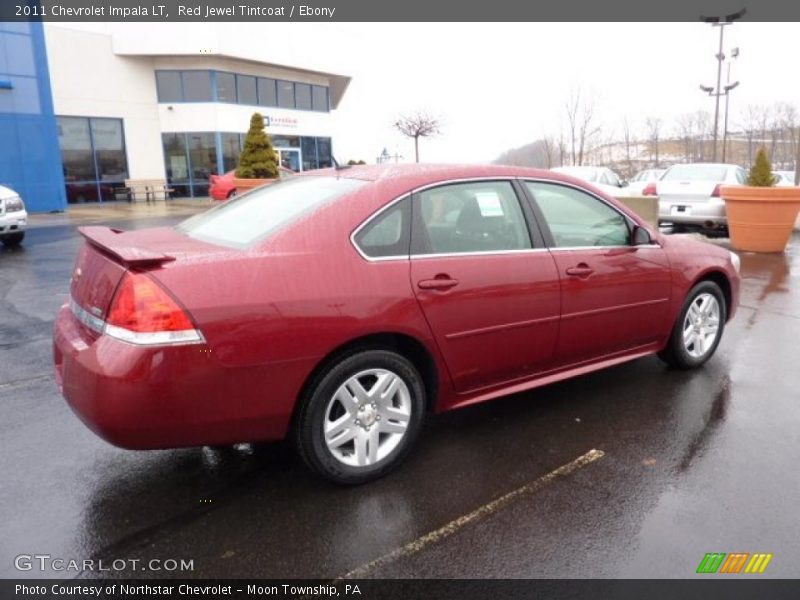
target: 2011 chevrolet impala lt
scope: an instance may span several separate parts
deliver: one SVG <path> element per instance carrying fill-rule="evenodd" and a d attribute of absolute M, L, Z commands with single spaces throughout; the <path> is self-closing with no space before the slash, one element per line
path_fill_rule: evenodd
<path fill-rule="evenodd" d="M 376 478 L 398 464 L 411 449 L 426 413 L 444 411 L 532 388 L 655 353 L 675 368 L 699 367 L 712 356 L 739 300 L 739 257 L 722 248 L 679 236 L 664 236 L 590 184 L 554 172 L 499 166 L 415 166 L 339 168 L 308 173 L 256 190 L 172 227 L 126 232 L 98 226 L 81 228 L 84 239 L 72 276 L 69 302 L 59 312 L 54 331 L 54 360 L 58 381 L 70 406 L 89 427 L 111 443 L 133 449 L 218 445 L 292 437 L 307 465 L 337 482 L 356 483 Z"/>

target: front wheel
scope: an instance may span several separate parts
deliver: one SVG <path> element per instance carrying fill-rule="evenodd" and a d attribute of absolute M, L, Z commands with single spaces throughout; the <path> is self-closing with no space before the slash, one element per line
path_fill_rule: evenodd
<path fill-rule="evenodd" d="M 23 240 L 25 236 L 25 232 L 15 232 L 17 233 L 8 234 L 1 238 L 3 244 L 8 247 L 15 247 L 20 245 Z"/>
<path fill-rule="evenodd" d="M 659 357 L 671 366 L 684 369 L 696 368 L 704 364 L 714 353 L 720 341 L 726 320 L 726 307 L 723 293 L 716 283 L 709 281 L 703 281 L 694 286 L 688 294 L 674 326 L 666 347 L 659 353 Z"/>
<path fill-rule="evenodd" d="M 366 350 L 346 357 L 331 365 L 317 377 L 301 406 L 297 421 L 296 440 L 301 457 L 311 469 L 335 483 L 356 484 L 379 478 L 398 465 L 409 452 L 420 430 L 425 408 L 425 389 L 417 369 L 404 357 L 388 350 Z"/>

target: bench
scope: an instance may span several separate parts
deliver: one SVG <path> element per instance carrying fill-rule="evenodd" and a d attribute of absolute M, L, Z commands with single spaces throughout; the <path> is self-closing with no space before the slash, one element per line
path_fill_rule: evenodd
<path fill-rule="evenodd" d="M 126 198 L 130 202 L 144 201 L 148 202 L 168 199 L 175 189 L 170 188 L 164 179 L 125 179 L 125 187 L 119 190 Z"/>

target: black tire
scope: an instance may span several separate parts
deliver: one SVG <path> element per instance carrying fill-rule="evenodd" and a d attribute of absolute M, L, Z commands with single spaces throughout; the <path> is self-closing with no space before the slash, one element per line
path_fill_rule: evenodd
<path fill-rule="evenodd" d="M 366 349 L 336 360 L 318 374 L 308 387 L 307 393 L 300 400 L 301 404 L 295 424 L 295 441 L 301 458 L 314 472 L 335 483 L 353 485 L 363 483 L 380 478 L 399 465 L 410 451 L 420 431 L 424 416 L 426 404 L 425 388 L 419 372 L 409 360 L 394 352 L 381 349 Z M 351 378 L 358 374 L 373 369 L 383 369 L 397 375 L 405 385 L 409 395 L 410 413 L 406 430 L 395 447 L 384 457 L 370 465 L 354 466 L 346 464 L 334 455 L 326 443 L 324 429 L 329 405 L 336 392 Z"/>
<path fill-rule="evenodd" d="M 231 199 L 235 198 L 237 195 L 237 190 L 234 188 L 228 193 L 226 199 L 230 200 Z"/>
<path fill-rule="evenodd" d="M 670 366 L 681 369 L 692 369 L 700 367 L 712 357 L 716 350 L 722 337 L 727 317 L 727 309 L 723 293 L 718 285 L 711 281 L 702 281 L 694 286 L 687 295 L 674 325 L 668 342 L 665 348 L 658 353 L 659 357 Z M 687 314 L 691 307 L 701 294 L 711 294 L 716 300 L 719 306 L 719 321 L 716 338 L 711 346 L 706 350 L 702 356 L 695 357 L 690 354 L 683 340 L 683 329 Z"/>
<path fill-rule="evenodd" d="M 2 243 L 7 247 L 15 247 L 20 245 L 23 240 L 25 236 L 25 232 L 15 232 L 17 233 L 7 234 L 1 238 Z"/>

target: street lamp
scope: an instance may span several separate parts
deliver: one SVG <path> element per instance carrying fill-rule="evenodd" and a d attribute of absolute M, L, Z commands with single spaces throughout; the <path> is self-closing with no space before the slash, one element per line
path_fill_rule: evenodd
<path fill-rule="evenodd" d="M 717 154 L 718 128 L 720 103 L 721 89 L 721 82 L 722 64 L 725 58 L 723 51 L 723 46 L 724 28 L 740 18 L 746 13 L 746 9 L 744 8 L 737 12 L 722 16 L 701 16 L 700 20 L 710 24 L 715 27 L 719 27 L 720 34 L 719 39 L 719 48 L 716 58 L 718 62 L 718 68 L 716 88 L 708 88 L 701 86 L 702 91 L 708 91 L 709 95 L 715 96 L 715 110 L 714 123 L 713 146 L 713 161 L 716 162 Z"/>

